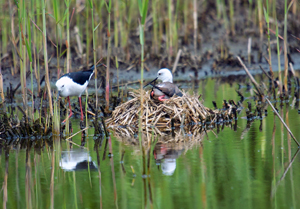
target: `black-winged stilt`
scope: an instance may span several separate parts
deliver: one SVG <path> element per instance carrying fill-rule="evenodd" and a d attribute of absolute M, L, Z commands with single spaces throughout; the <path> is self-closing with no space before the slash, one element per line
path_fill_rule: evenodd
<path fill-rule="evenodd" d="M 91 78 L 94 73 L 94 66 L 93 66 L 88 70 L 68 73 L 63 75 L 60 79 L 58 79 L 55 85 L 56 85 L 58 92 L 58 96 L 67 97 L 69 104 L 70 113 L 68 117 L 69 118 L 71 117 L 73 113 L 72 113 L 70 101 L 70 96 L 78 96 L 79 98 L 80 107 L 81 113 L 81 120 L 83 120 L 83 113 L 82 109 L 81 96 L 84 91 L 88 85 L 89 82 Z M 98 65 L 97 66 L 97 67 L 101 65 L 102 64 Z M 66 120 L 62 121 L 65 122 Z"/>
<path fill-rule="evenodd" d="M 167 100 L 168 99 L 174 95 L 181 96 L 183 95 L 181 91 L 179 89 L 174 83 L 173 85 L 173 78 L 172 74 L 169 69 L 165 68 L 158 70 L 157 76 L 155 79 L 143 87 L 150 85 L 153 87 L 151 94 L 152 97 L 158 97 L 158 100 L 163 101 Z M 153 82 L 157 80 L 157 79 L 162 81 L 162 83 L 156 85 L 152 84 Z"/>

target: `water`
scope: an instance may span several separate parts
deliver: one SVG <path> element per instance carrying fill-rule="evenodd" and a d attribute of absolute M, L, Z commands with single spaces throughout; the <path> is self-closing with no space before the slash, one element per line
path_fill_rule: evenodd
<path fill-rule="evenodd" d="M 132 145 L 127 138 L 117 138 L 112 136 L 110 141 L 104 140 L 102 146 L 95 146 L 94 128 L 88 128 L 84 149 L 77 146 L 82 143 L 81 133 L 71 138 L 75 144 L 63 141 L 52 146 L 46 144 L 43 150 L 13 148 L 1 148 L 0 182 L 2 182 L 0 205 L 4 208 L 299 208 L 300 201 L 297 197 L 300 189 L 300 159 L 298 154 L 293 158 L 297 151 L 297 146 L 273 112 L 268 107 L 268 116 L 262 120 L 257 120 L 249 122 L 241 117 L 245 116 L 245 109 L 237 121 L 237 131 L 230 126 L 219 127 L 219 129 L 209 130 L 205 133 L 198 133 L 194 138 L 189 134 L 178 136 L 186 140 L 178 143 L 158 143 L 158 139 L 148 146 Z M 208 79 L 199 83 L 199 89 L 205 101 L 205 105 L 212 108 L 212 99 L 220 106 L 223 99 L 239 100 L 235 91 L 237 83 L 230 85 L 214 79 Z M 296 108 L 284 106 L 279 112 L 288 124 L 296 139 L 300 139 L 299 124 L 300 119 Z M 79 120 L 72 118 L 73 133 L 79 131 Z M 244 88 L 246 98 L 251 96 L 251 91 L 246 93 Z M 247 101 L 251 101 L 254 108 L 254 100 L 246 100 L 244 107 Z M 189 84 L 188 88 L 193 88 L 193 84 Z"/>

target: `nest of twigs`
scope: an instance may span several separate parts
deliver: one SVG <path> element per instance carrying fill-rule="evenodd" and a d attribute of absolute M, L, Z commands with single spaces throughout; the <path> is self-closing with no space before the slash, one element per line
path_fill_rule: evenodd
<path fill-rule="evenodd" d="M 162 102 L 151 98 L 150 95 L 150 91 L 142 91 L 144 99 L 142 106 L 141 103 L 141 93 L 136 91 L 137 92 L 130 92 L 130 94 L 133 98 L 117 107 L 112 113 L 111 117 L 107 121 L 108 127 L 123 126 L 137 126 L 139 122 L 139 114 L 142 114 L 142 126 L 163 126 L 174 127 L 182 125 L 188 125 L 192 124 L 194 125 L 202 123 L 210 116 L 215 113 L 213 111 L 206 107 L 199 101 L 199 97 L 195 96 L 192 96 L 187 93 L 183 92 L 183 96 L 181 97 L 174 96 L 168 100 Z"/>

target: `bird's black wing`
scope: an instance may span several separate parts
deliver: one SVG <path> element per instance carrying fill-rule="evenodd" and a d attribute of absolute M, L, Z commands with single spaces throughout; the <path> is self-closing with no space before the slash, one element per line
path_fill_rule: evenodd
<path fill-rule="evenodd" d="M 89 81 L 92 74 L 93 74 L 93 70 L 88 70 L 84 71 L 74 72 L 68 73 L 62 76 L 62 77 L 66 76 L 69 77 L 75 82 L 81 85 L 82 85 L 87 81 Z"/>
<path fill-rule="evenodd" d="M 178 96 L 182 96 L 182 94 L 176 85 L 172 83 L 169 83 L 170 86 L 171 84 L 171 88 L 164 87 L 164 85 L 159 86 L 161 85 L 159 83 L 158 85 L 148 84 L 150 85 L 154 88 L 158 89 L 159 90 L 166 95 L 166 96 L 171 97 L 175 94 Z"/>

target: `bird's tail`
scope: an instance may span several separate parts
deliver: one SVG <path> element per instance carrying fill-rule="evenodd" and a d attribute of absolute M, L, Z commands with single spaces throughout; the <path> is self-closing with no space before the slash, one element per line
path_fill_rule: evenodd
<path fill-rule="evenodd" d="M 95 66 L 94 64 L 89 70 L 93 70 L 94 72 Z M 99 67 L 103 65 L 101 62 L 100 64 L 96 65 L 97 68 L 98 67 Z"/>
<path fill-rule="evenodd" d="M 95 65 L 93 65 L 88 71 L 92 72 L 91 73 L 91 74 L 89 78 L 89 80 L 90 80 L 94 73 L 95 67 Z M 101 62 L 100 64 L 96 65 L 96 67 L 99 67 L 103 65 Z"/>

